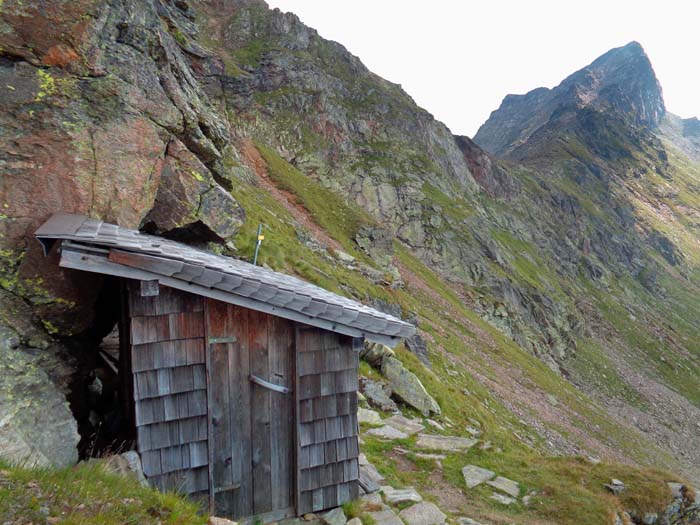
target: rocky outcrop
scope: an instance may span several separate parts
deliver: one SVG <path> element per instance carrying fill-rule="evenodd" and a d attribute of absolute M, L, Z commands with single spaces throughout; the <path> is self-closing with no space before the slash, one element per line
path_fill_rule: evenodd
<path fill-rule="evenodd" d="M 396 358 L 393 350 L 382 344 L 366 342 L 360 353 L 361 358 L 380 371 L 386 379 L 388 384 L 384 385 L 377 381 L 363 380 L 363 390 L 369 402 L 379 407 L 383 410 L 392 410 L 391 401 L 385 398 L 390 396 L 418 410 L 426 417 L 441 413 L 439 405 L 427 391 L 417 376 L 405 368 L 400 360 Z"/>
<path fill-rule="evenodd" d="M 72 337 L 93 331 L 97 300 L 104 280 L 58 269 L 55 250 L 46 260 L 33 237 L 34 229 L 52 213 L 61 211 L 85 214 L 129 227 L 147 226 L 150 230 L 200 244 L 214 241 L 229 249 L 245 213 L 228 191 L 232 185 L 236 152 L 231 145 L 227 116 L 209 99 L 209 86 L 201 80 L 218 68 L 219 60 L 195 42 L 195 21 L 187 2 L 112 0 L 63 2 L 22 2 L 10 0 L 3 3 L 0 12 L 0 159 L 3 174 L 0 178 L 0 286 L 14 307 L 2 313 L 19 312 L 18 323 L 32 325 L 21 329 L 20 345 L 3 354 L 0 364 L 2 444 L 5 454 L 18 461 L 25 456 L 40 464 L 65 464 L 76 461 L 76 425 L 65 401 L 75 369 L 57 377 L 50 352 L 38 353 L 33 345 L 56 346 L 51 336 Z M 73 408 L 84 403 L 77 395 Z"/>
<path fill-rule="evenodd" d="M 39 354 L 48 350 L 27 347 L 22 344 L 18 333 L 8 327 L 0 325 L 0 457 L 6 461 L 21 462 L 29 466 L 67 466 L 77 462 L 79 436 L 76 423 L 64 395 L 41 366 L 42 360 Z"/>
<path fill-rule="evenodd" d="M 631 42 L 625 46 L 611 50 L 589 65 L 566 78 L 560 85 L 552 89 L 538 88 L 524 95 L 507 95 L 499 109 L 493 112 L 487 122 L 481 126 L 474 138 L 475 142 L 493 154 L 506 155 L 525 142 L 552 119 L 559 118 L 564 114 L 586 107 L 592 107 L 624 113 L 636 124 L 654 127 L 660 123 L 666 112 L 661 88 L 648 57 L 638 42 Z"/>
<path fill-rule="evenodd" d="M 427 391 L 416 375 L 406 369 L 399 360 L 394 357 L 390 357 L 383 359 L 381 366 L 382 373 L 387 379 L 391 386 L 393 395 L 406 404 L 415 408 L 427 417 L 433 414 L 439 415 L 442 411 L 437 403 Z"/>
<path fill-rule="evenodd" d="M 225 242 L 237 232 L 244 220 L 244 211 L 228 192 L 215 181 L 211 173 L 202 162 L 177 139 L 173 139 L 168 146 L 160 182 L 153 207 L 144 220 L 144 228 L 151 233 L 160 234 L 192 242 Z"/>
<path fill-rule="evenodd" d="M 0 185 L 0 200 L 4 205 L 0 229 L 0 247 L 20 259 L 18 274 L 25 279 L 42 279 L 53 287 L 56 261 L 44 261 L 39 251 L 30 249 L 32 231 L 54 211 L 84 213 L 129 227 L 138 227 L 154 206 L 158 193 L 161 207 L 154 212 L 162 229 L 199 221 L 219 239 L 232 237 L 242 217 L 240 208 L 225 191 L 211 184 L 213 178 L 225 183 L 227 171 L 224 152 L 229 141 L 228 123 L 215 110 L 194 71 L 206 72 L 216 61 L 190 38 L 195 29 L 191 13 L 182 6 L 159 0 L 115 2 L 106 0 L 98 2 L 4 2 L 0 19 L 0 78 L 3 88 L 0 92 L 0 160 L 5 170 Z M 90 302 L 83 297 L 71 308 L 64 308 L 55 317 L 91 319 Z M 201 178 L 196 184 L 184 185 L 177 169 L 194 163 Z M 179 199 L 193 199 L 198 209 L 177 209 L 166 219 L 162 206 L 194 206 Z M 215 189 L 206 192 L 200 183 Z M 165 167 L 169 174 L 162 180 Z M 67 302 L 75 297 L 62 296 Z"/>

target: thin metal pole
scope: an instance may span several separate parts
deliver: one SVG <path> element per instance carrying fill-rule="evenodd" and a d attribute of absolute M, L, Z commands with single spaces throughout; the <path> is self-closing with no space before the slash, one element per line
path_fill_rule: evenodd
<path fill-rule="evenodd" d="M 257 237 L 256 246 L 255 248 L 253 264 L 256 265 L 257 263 L 257 259 L 262 240 L 264 240 L 264 236 L 262 234 L 262 224 L 258 224 Z"/>

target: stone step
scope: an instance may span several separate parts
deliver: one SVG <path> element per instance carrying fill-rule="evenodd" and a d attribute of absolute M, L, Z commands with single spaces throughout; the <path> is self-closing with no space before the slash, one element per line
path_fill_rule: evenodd
<path fill-rule="evenodd" d="M 422 502 L 411 506 L 401 511 L 399 515 L 407 525 L 440 525 L 445 524 L 446 516 L 435 504 L 428 502 Z"/>
<path fill-rule="evenodd" d="M 461 437 L 424 434 L 419 434 L 416 444 L 419 448 L 446 451 L 464 451 L 470 449 L 479 441 L 475 439 Z"/>
<path fill-rule="evenodd" d="M 422 496 L 412 487 L 408 487 L 403 489 L 396 489 L 390 486 L 382 486 L 380 490 L 384 493 L 384 498 L 387 503 L 397 505 L 397 504 L 413 502 L 414 503 L 418 503 L 423 500 Z"/>

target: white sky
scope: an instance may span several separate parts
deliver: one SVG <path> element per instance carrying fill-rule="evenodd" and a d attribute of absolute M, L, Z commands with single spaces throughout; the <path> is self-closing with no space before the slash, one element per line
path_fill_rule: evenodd
<path fill-rule="evenodd" d="M 683 117 L 700 116 L 700 2 L 696 0 L 588 0 L 584 1 L 545 0 L 267 0 L 270 5 L 297 14 L 304 23 L 318 30 L 323 37 L 339 42 L 360 58 L 370 70 L 391 81 L 400 84 L 419 104 L 448 125 L 454 133 L 472 136 L 508 93 L 523 93 L 540 86 L 552 87 L 608 50 L 635 40 L 640 42 L 648 54 L 663 88 L 668 110 Z"/>

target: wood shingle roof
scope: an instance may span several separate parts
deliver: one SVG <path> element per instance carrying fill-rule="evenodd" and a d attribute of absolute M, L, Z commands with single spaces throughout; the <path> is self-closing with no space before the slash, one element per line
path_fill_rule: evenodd
<path fill-rule="evenodd" d="M 164 285 L 271 314 L 354 337 L 361 337 L 393 346 L 402 338 L 409 337 L 415 333 L 415 327 L 397 318 L 294 277 L 232 258 L 211 253 L 177 242 L 79 215 L 60 213 L 54 215 L 34 233 L 47 251 L 56 240 L 62 241 L 61 266 L 146 281 L 158 281 Z"/>

